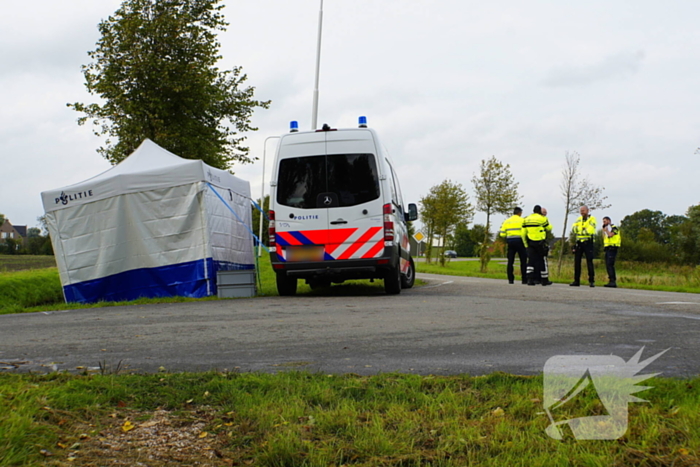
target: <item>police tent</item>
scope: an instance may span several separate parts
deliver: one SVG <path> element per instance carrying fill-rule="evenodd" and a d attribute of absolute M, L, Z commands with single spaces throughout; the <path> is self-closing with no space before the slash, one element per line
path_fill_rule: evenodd
<path fill-rule="evenodd" d="M 145 140 L 131 155 L 117 165 L 98 175 L 80 183 L 42 193 L 42 200 L 66 302 L 86 302 L 131 300 L 141 297 L 159 297 L 174 296 L 203 297 L 217 293 L 217 271 L 254 269 L 253 234 L 251 228 L 251 204 L 249 183 L 234 176 L 228 172 L 211 167 L 200 160 L 185 159 L 171 153 L 149 140 Z"/>

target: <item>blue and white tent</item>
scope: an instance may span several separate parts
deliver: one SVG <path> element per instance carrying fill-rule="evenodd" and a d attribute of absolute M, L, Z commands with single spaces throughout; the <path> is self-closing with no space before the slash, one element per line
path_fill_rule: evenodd
<path fill-rule="evenodd" d="M 216 294 L 216 270 L 254 269 L 253 242 L 249 183 L 225 171 L 213 168 L 198 160 L 182 159 L 147 139 L 125 160 L 101 174 L 77 184 L 41 193 L 66 302 L 84 302 L 130 300 L 142 297 L 184 296 L 201 297 Z"/>

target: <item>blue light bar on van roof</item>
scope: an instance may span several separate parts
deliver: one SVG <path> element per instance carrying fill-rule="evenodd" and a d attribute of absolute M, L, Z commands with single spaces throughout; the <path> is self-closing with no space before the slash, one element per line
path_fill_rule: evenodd
<path fill-rule="evenodd" d="M 359 128 L 367 128 L 367 117 L 365 116 L 360 116 L 359 119 Z"/>
<path fill-rule="evenodd" d="M 297 132 L 299 131 L 299 126 L 298 121 L 291 121 L 290 124 L 290 133 Z"/>

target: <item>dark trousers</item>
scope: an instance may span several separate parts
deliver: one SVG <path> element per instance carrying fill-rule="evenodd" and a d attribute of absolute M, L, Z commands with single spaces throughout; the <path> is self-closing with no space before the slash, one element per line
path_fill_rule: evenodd
<path fill-rule="evenodd" d="M 582 258 L 585 254 L 586 258 L 589 282 L 593 284 L 595 276 L 593 260 L 594 255 L 593 240 L 578 242 L 576 245 L 575 253 L 574 276 L 574 280 L 576 283 L 580 283 Z"/>
<path fill-rule="evenodd" d="M 521 239 L 508 240 L 507 260 L 508 258 L 507 267 L 507 275 L 509 282 L 514 282 L 514 265 L 516 254 L 518 255 L 520 262 L 521 278 L 522 282 L 527 280 L 527 252 L 523 242 Z"/>
<path fill-rule="evenodd" d="M 535 281 L 540 279 L 545 282 L 548 281 L 548 267 L 546 255 L 547 254 L 545 241 L 535 241 L 529 240 L 527 249 L 528 259 L 527 273 L 528 281 Z"/>
<path fill-rule="evenodd" d="M 616 283 L 616 277 L 615 264 L 618 248 L 616 247 L 607 247 L 605 250 L 605 259 L 606 267 L 610 283 Z"/>

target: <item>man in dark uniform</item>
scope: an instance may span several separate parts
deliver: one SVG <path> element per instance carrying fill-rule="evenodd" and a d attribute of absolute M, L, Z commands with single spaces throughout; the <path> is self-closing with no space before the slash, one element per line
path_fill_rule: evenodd
<path fill-rule="evenodd" d="M 548 276 L 548 270 L 546 262 L 546 256 L 548 252 L 546 237 L 548 232 L 552 230 L 547 218 L 542 215 L 542 210 L 541 206 L 537 205 L 533 208 L 533 213 L 524 219 L 522 229 L 522 236 L 523 242 L 527 248 L 528 256 L 528 264 L 527 268 L 528 280 L 528 285 L 535 285 L 535 281 L 539 274 L 543 286 L 547 286 L 552 284 Z"/>
<path fill-rule="evenodd" d="M 574 282 L 569 286 L 580 286 L 582 256 L 586 256 L 589 284 L 591 288 L 595 286 L 595 276 L 593 260 L 594 258 L 594 238 L 596 235 L 596 221 L 595 217 L 591 216 L 588 206 L 582 206 L 580 209 L 581 216 L 577 219 L 573 226 L 572 231 L 574 242 L 573 252 L 575 256 L 574 261 Z"/>
<path fill-rule="evenodd" d="M 610 217 L 603 217 L 603 236 L 606 268 L 608 273 L 609 281 L 604 287 L 617 288 L 616 277 L 615 264 L 618 251 L 621 245 L 621 235 L 617 226 L 612 225 Z"/>
<path fill-rule="evenodd" d="M 508 248 L 507 251 L 507 275 L 509 284 L 513 284 L 515 279 L 514 272 L 514 262 L 517 253 L 520 261 L 521 279 L 523 284 L 527 283 L 526 267 L 527 265 L 527 252 L 522 237 L 522 225 L 524 220 L 522 217 L 522 209 L 515 206 L 512 216 L 504 221 L 499 232 L 499 236 L 506 239 Z"/>

